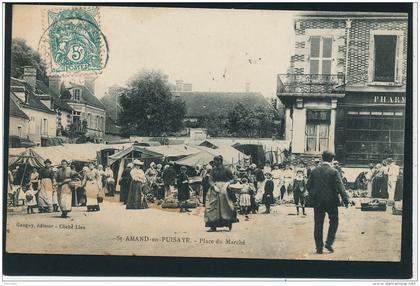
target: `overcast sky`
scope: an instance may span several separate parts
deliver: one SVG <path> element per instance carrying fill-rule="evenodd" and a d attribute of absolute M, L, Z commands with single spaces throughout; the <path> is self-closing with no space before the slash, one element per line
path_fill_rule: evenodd
<path fill-rule="evenodd" d="M 138 71 L 144 69 L 157 69 L 169 75 L 169 81 L 174 83 L 177 78 L 192 83 L 194 91 L 244 91 L 246 82 L 250 83 L 251 91 L 260 91 L 267 97 L 275 97 L 276 73 L 286 73 L 294 47 L 292 12 L 288 11 L 224 10 L 205 9 L 114 7 L 100 7 L 100 26 L 109 43 L 109 61 L 105 69 L 96 79 L 96 92 L 98 97 L 102 97 L 109 86 L 116 85 L 123 85 Z M 25 39 L 30 46 L 37 50 L 39 40 L 43 32 L 42 16 L 49 6 L 19 6 L 13 6 L 13 25 L 12 36 Z"/>

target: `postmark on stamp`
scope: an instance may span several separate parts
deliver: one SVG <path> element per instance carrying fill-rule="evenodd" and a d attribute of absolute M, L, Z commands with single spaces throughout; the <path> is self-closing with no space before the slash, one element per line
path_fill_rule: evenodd
<path fill-rule="evenodd" d="M 89 75 L 101 73 L 106 65 L 108 58 L 108 48 L 106 39 L 100 28 L 98 8 L 92 7 L 79 7 L 75 8 L 56 10 L 48 10 L 46 17 L 46 28 L 40 42 L 40 53 L 47 65 L 47 72 L 51 75 Z"/>

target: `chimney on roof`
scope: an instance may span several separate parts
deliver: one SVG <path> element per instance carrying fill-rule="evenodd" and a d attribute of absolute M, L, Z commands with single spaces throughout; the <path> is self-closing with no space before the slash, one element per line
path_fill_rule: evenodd
<path fill-rule="evenodd" d="M 86 78 L 85 79 L 85 86 L 94 96 L 95 94 L 95 78 L 93 77 L 88 77 Z"/>
<path fill-rule="evenodd" d="M 32 66 L 25 66 L 24 69 L 23 79 L 29 84 L 34 92 L 35 92 L 36 84 L 36 73 L 37 75 L 36 67 Z"/>
<path fill-rule="evenodd" d="M 53 75 L 49 77 L 49 89 L 58 96 L 60 96 L 60 87 L 61 79 L 60 77 L 56 75 Z"/>

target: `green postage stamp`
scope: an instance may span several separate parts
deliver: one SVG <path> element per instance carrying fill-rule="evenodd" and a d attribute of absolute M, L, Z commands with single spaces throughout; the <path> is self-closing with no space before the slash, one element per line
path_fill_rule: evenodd
<path fill-rule="evenodd" d="M 80 7 L 58 10 L 50 10 L 46 11 L 46 28 L 40 43 L 41 53 L 47 65 L 49 75 L 70 75 L 75 74 L 79 75 L 96 74 L 101 73 L 106 65 L 107 59 L 107 45 L 106 40 L 100 28 L 99 17 L 99 9 L 95 7 Z"/>

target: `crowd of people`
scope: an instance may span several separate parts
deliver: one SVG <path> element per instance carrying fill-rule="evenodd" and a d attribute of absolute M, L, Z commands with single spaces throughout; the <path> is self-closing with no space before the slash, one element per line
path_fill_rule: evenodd
<path fill-rule="evenodd" d="M 27 214 L 33 214 L 36 207 L 40 213 L 61 212 L 61 216 L 65 219 L 71 211 L 72 207 L 85 206 L 88 211 L 100 211 L 100 204 L 103 200 L 104 196 L 115 196 L 115 181 L 112 169 L 108 166 L 104 169 L 102 165 L 95 166 L 93 162 L 83 167 L 82 171 L 77 172 L 75 165 L 63 159 L 59 167 L 53 167 L 50 160 L 48 159 L 44 161 L 44 167 L 38 169 L 33 167 L 28 177 L 19 178 L 19 165 L 12 171 L 8 171 L 8 188 L 9 200 L 12 205 L 16 206 L 19 200 L 23 200 L 27 207 Z"/>
<path fill-rule="evenodd" d="M 259 166 L 252 164 L 246 167 L 236 166 L 232 168 L 224 166 L 222 156 L 217 156 L 208 164 L 189 168 L 168 163 L 163 165 L 151 162 L 147 168 L 142 160 L 136 159 L 126 166 L 117 182 L 113 171 L 110 166 L 95 165 L 91 162 L 78 173 L 75 169 L 75 165 L 63 159 L 59 168 L 51 167 L 51 160 L 45 160 L 44 166 L 38 170 L 33 168 L 20 193 L 26 204 L 28 214 L 33 214 L 36 207 L 40 213 L 51 212 L 61 212 L 63 218 L 67 217 L 73 207 L 83 206 L 88 211 L 98 211 L 105 196 L 114 196 L 117 183 L 120 187 L 119 201 L 128 209 L 146 209 L 151 202 L 172 198 L 177 200 L 180 212 L 190 212 L 189 201 L 194 196 L 205 208 L 205 225 L 213 232 L 218 227 L 232 228 L 232 224 L 238 221 L 237 214 L 243 215 L 245 220 L 249 220 L 251 214 L 263 213 L 270 214 L 272 204 L 295 203 L 297 215 L 306 215 L 306 206 L 311 204 L 307 183 L 311 173 L 321 162 L 317 158 L 312 165 L 271 164 L 267 162 Z M 367 197 L 386 197 L 393 201 L 398 176 L 400 169 L 392 159 L 387 159 L 380 165 L 371 165 L 369 171 L 363 172 L 356 180 L 356 184 L 362 182 L 367 188 Z M 16 169 L 9 172 L 9 193 L 14 201 L 18 200 L 16 189 L 13 185 Z M 346 181 L 342 169 L 337 161 L 331 161 L 331 167 L 337 170 L 342 182 Z M 265 207 L 260 211 L 260 206 Z"/>

